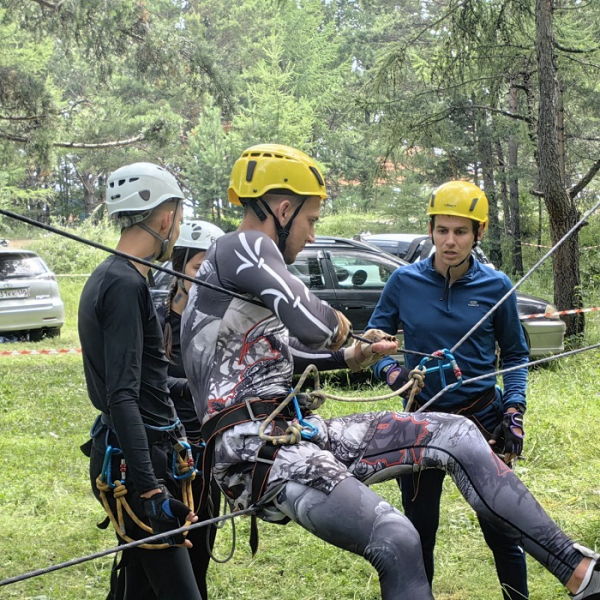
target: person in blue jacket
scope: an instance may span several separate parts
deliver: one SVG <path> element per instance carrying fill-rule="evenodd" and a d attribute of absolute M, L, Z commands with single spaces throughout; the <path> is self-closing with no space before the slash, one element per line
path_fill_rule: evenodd
<path fill-rule="evenodd" d="M 427 353 L 454 346 L 512 287 L 508 276 L 474 259 L 471 250 L 482 239 L 488 220 L 488 201 L 482 189 L 466 181 L 449 181 L 432 193 L 428 204 L 429 230 L 436 252 L 427 259 L 398 269 L 390 278 L 367 327 L 392 333 L 403 328 L 405 349 Z M 497 346 L 503 369 L 527 363 L 529 353 L 517 312 L 516 296 L 513 292 L 453 353 L 465 379 L 491 374 L 489 378 L 443 393 L 427 410 L 463 415 L 473 421 L 497 452 L 504 455 L 505 462 L 511 464 L 523 450 L 523 417 L 526 407 L 527 369 L 523 368 L 504 374 L 502 392 L 496 385 Z M 399 478 L 405 513 L 420 534 L 427 577 L 432 583 L 434 572 L 434 549 L 439 520 L 444 470 L 419 470 Z M 492 551 L 505 600 L 528 598 L 526 559 L 521 547 L 483 518 L 478 519 L 487 544 Z M 374 366 L 375 375 L 395 389 L 406 383 L 410 370 L 418 365 L 419 356 L 407 355 L 403 367 L 390 357 L 386 357 Z M 440 377 L 432 373 L 425 379 L 423 388 L 412 408 L 417 410 L 443 388 Z"/>

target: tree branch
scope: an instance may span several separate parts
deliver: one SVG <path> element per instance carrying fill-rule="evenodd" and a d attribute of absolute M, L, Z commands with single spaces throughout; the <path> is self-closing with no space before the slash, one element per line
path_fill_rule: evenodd
<path fill-rule="evenodd" d="M 41 6 L 52 9 L 52 10 L 56 10 L 60 9 L 60 8 L 64 2 L 64 0 L 60 0 L 59 2 L 55 3 L 50 2 L 47 0 L 32 0 Z"/>
<path fill-rule="evenodd" d="M 568 190 L 569 197 L 573 198 L 579 194 L 591 181 L 600 170 L 600 158 L 592 166 L 586 175 L 576 184 Z"/>
<path fill-rule="evenodd" d="M 44 115 L 27 116 L 17 117 L 12 117 L 0 115 L 0 120 L 13 121 L 29 121 L 42 120 L 46 118 Z"/>
<path fill-rule="evenodd" d="M 600 142 L 600 137 L 595 137 L 581 136 L 573 134 L 566 134 L 566 138 L 569 139 L 574 139 L 584 141 Z"/>
<path fill-rule="evenodd" d="M 52 143 L 52 147 L 62 148 L 85 149 L 92 149 L 115 148 L 130 145 L 146 139 L 144 135 L 140 135 L 135 137 L 123 140 L 119 140 L 108 142 L 91 143 L 75 142 L 56 142 Z M 30 139 L 3 132 L 0 132 L 0 138 L 21 143 L 27 144 L 31 142 Z"/>
<path fill-rule="evenodd" d="M 563 52 L 570 53 L 592 53 L 598 51 L 600 48 L 600 46 L 593 48 L 586 49 L 570 48 L 563 46 L 558 42 L 554 40 L 554 47 L 559 50 Z"/>
<path fill-rule="evenodd" d="M 487 106 L 473 105 L 467 105 L 467 108 L 473 108 L 487 111 L 503 115 L 513 119 L 523 121 L 529 123 L 533 122 L 531 118 L 526 116 L 511 113 L 507 111 L 502 110 Z"/>

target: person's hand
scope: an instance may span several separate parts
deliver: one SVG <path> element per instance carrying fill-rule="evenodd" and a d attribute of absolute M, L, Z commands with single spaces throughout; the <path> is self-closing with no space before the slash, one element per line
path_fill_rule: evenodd
<path fill-rule="evenodd" d="M 523 449 L 523 440 L 525 436 L 523 425 L 523 414 L 514 408 L 508 408 L 501 421 L 495 429 L 489 442 L 490 445 L 494 446 L 500 441 L 504 440 L 504 461 L 508 464 L 512 463 L 521 453 Z"/>
<path fill-rule="evenodd" d="M 145 513 L 155 534 L 166 532 L 179 528 L 185 521 L 196 522 L 198 518 L 184 503 L 173 498 L 164 486 L 161 486 L 158 491 L 149 497 L 142 496 L 142 505 Z M 191 541 L 185 539 L 184 534 L 180 533 L 175 535 L 165 537 L 164 542 L 170 545 L 183 545 L 190 548 L 192 547 Z"/>
<path fill-rule="evenodd" d="M 336 351 L 341 349 L 346 343 L 352 332 L 352 323 L 339 311 L 332 309 L 335 313 L 338 321 L 337 333 L 329 345 L 329 349 Z"/>
<path fill-rule="evenodd" d="M 389 387 L 395 392 L 405 385 L 412 379 L 417 380 L 417 388 L 415 395 L 419 394 L 422 390 L 424 386 L 425 372 L 417 369 L 410 370 L 398 364 L 397 362 L 394 362 L 384 368 L 383 371 L 386 377 L 386 381 Z M 410 394 L 410 388 L 401 395 L 407 398 Z M 417 377 L 413 378 L 413 374 L 416 370 L 420 375 Z"/>
<path fill-rule="evenodd" d="M 398 346 L 398 340 L 393 336 L 378 329 L 369 329 L 361 337 L 372 341 L 372 343 L 356 340 L 354 344 L 344 350 L 344 358 L 350 370 L 356 372 L 367 368 L 380 360 L 385 356 L 396 353 Z"/>

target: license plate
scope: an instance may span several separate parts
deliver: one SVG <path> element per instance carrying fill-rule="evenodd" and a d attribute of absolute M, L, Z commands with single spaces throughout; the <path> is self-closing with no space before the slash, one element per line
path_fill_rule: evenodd
<path fill-rule="evenodd" d="M 29 288 L 19 288 L 17 289 L 0 289 L 0 299 L 12 299 L 29 298 Z"/>

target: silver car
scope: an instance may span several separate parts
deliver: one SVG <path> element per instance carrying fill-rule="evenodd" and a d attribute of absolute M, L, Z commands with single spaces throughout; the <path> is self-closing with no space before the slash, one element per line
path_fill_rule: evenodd
<path fill-rule="evenodd" d="M 20 249 L 0 248 L 0 337 L 4 334 L 22 334 L 29 332 L 30 341 L 38 341 L 45 336 L 51 337 L 59 334 L 64 322 L 64 305 L 59 292 L 58 284 L 54 275 L 43 260 L 34 252 Z"/>

